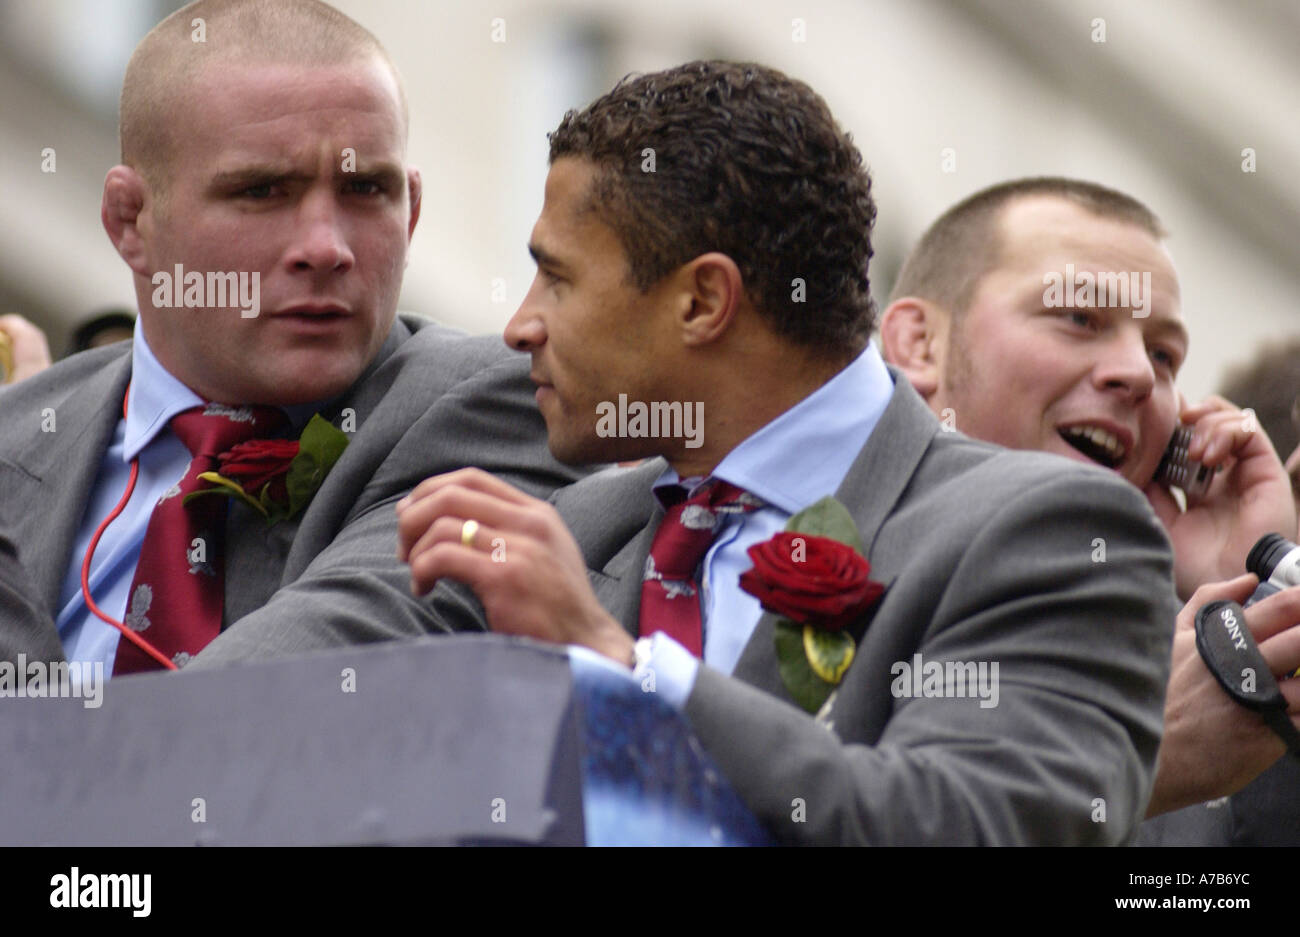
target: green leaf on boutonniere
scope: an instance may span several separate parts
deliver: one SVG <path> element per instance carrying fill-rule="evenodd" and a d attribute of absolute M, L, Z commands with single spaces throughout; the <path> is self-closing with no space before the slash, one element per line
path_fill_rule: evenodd
<path fill-rule="evenodd" d="M 802 630 L 802 638 L 805 656 L 813 672 L 821 679 L 832 685 L 838 685 L 852 662 L 855 652 L 855 644 L 851 635 L 844 631 L 827 631 L 805 624 Z"/>
<path fill-rule="evenodd" d="M 784 528 L 788 531 L 827 537 L 850 546 L 859 553 L 863 553 L 863 546 L 855 523 L 847 508 L 832 496 L 826 496 L 793 516 Z"/>
<path fill-rule="evenodd" d="M 349 441 L 348 436 L 316 413 L 304 429 L 299 441 L 300 450 L 293 460 L 284 481 L 289 495 L 289 508 L 287 516 L 292 517 L 311 500 L 329 472 L 341 456 Z"/>
<path fill-rule="evenodd" d="M 846 676 L 857 650 L 852 628 L 866 616 L 883 595 L 883 585 L 872 581 L 860 534 L 849 510 L 831 495 L 792 515 L 784 530 L 764 542 L 746 548 L 754 566 L 740 577 L 741 588 L 758 599 L 763 608 L 774 616 L 774 642 L 780 677 L 792 699 L 808 713 L 817 713 Z"/>
<path fill-rule="evenodd" d="M 207 495 L 235 496 L 256 510 L 264 516 L 268 516 L 268 511 L 256 500 L 248 496 L 239 484 L 214 472 L 205 472 L 198 475 L 198 479 L 209 482 L 219 487 L 204 489 L 186 494 L 182 503 L 187 504 L 193 499 Z"/>
<path fill-rule="evenodd" d="M 805 627 L 782 617 L 775 624 L 775 647 L 782 681 L 795 703 L 809 713 L 817 712 L 837 686 L 821 678 L 814 670 L 805 651 Z"/>

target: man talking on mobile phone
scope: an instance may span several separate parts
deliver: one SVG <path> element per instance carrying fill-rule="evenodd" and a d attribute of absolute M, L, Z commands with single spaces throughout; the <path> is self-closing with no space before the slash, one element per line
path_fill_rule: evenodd
<path fill-rule="evenodd" d="M 1010 181 L 979 191 L 947 211 L 929 227 L 905 262 L 879 327 L 884 358 L 903 372 L 947 428 L 1017 449 L 1039 449 L 1114 472 L 1143 490 L 1173 541 L 1177 590 L 1187 602 L 1178 618 L 1159 766 L 1148 817 L 1235 792 L 1283 755 L 1286 746 L 1258 715 L 1232 701 L 1212 677 L 1196 649 L 1192 623 L 1198 609 L 1217 598 L 1246 602 L 1257 580 L 1242 574 L 1248 552 L 1263 534 L 1296 530 L 1296 512 L 1286 471 L 1253 416 L 1217 396 L 1187 407 L 1174 385 L 1190 341 L 1181 315 L 1179 283 L 1160 222 L 1146 206 L 1126 194 L 1089 182 L 1055 177 Z M 1246 616 L 1270 670 L 1280 676 L 1300 667 L 1300 630 L 1286 631 L 1300 620 L 1300 590 L 1292 589 L 1253 606 Z M 1206 493 L 1182 506 L 1155 475 L 1172 433 L 1180 423 L 1193 430 L 1187 457 L 1217 471 Z M 1300 683 L 1282 683 L 1293 721 L 1300 726 Z"/>

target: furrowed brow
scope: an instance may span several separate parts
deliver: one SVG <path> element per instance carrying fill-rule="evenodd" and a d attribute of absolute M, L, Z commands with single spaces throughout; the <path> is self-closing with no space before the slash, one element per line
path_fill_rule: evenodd
<path fill-rule="evenodd" d="M 285 164 L 261 164 L 241 167 L 237 169 L 218 172 L 210 179 L 210 189 L 235 189 L 273 182 L 303 180 L 310 177 Z"/>
<path fill-rule="evenodd" d="M 339 171 L 340 177 L 346 179 L 362 179 L 374 182 L 388 188 L 399 188 L 405 184 L 405 173 L 401 167 L 391 162 L 380 162 L 369 164 L 363 164 L 354 171 Z"/>
<path fill-rule="evenodd" d="M 528 246 L 528 251 L 537 265 L 549 267 L 555 269 L 562 270 L 566 268 L 565 264 L 554 255 L 549 252 L 535 242 L 530 242 Z"/>

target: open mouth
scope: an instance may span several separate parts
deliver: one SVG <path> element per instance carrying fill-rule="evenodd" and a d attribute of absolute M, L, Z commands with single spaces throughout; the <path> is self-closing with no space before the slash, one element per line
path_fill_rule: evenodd
<path fill-rule="evenodd" d="M 1115 435 L 1099 427 L 1084 425 L 1059 429 L 1058 433 L 1064 441 L 1093 461 L 1109 469 L 1114 469 L 1122 463 L 1127 453 L 1125 446 Z"/>

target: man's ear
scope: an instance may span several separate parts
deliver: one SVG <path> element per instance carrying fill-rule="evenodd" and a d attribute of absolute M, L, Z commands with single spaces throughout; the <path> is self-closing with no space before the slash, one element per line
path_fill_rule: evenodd
<path fill-rule="evenodd" d="M 422 180 L 418 169 L 411 167 L 407 172 L 410 214 L 408 233 L 408 243 L 413 236 L 420 214 L 422 195 Z"/>
<path fill-rule="evenodd" d="M 684 342 L 690 345 L 704 345 L 718 340 L 731 325 L 744 298 L 743 279 L 737 265 L 729 256 L 718 252 L 710 252 L 697 257 L 682 268 L 672 278 L 673 300 L 679 328 Z"/>
<path fill-rule="evenodd" d="M 880 323 L 881 345 L 884 359 L 902 371 L 916 390 L 928 401 L 937 391 L 943 363 L 942 358 L 949 321 L 947 313 L 927 300 L 909 296 L 896 299 L 885 310 Z"/>
<path fill-rule="evenodd" d="M 119 165 L 109 170 L 105 180 L 101 211 L 101 217 L 105 230 L 118 253 L 135 273 L 146 277 L 150 275 L 147 254 L 146 235 L 142 233 L 140 223 L 145 201 L 147 185 L 139 173 L 127 166 Z"/>

